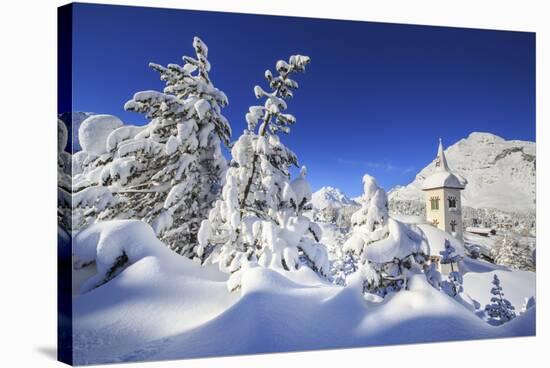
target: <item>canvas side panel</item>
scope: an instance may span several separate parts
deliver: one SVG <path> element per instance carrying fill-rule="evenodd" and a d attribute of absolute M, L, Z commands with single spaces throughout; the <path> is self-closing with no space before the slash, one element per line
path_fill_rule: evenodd
<path fill-rule="evenodd" d="M 71 119 L 60 119 L 61 115 L 70 116 L 72 109 L 72 40 L 73 8 L 71 4 L 58 8 L 58 124 L 58 234 L 58 360 L 65 363 L 72 365 L 73 360 L 72 285 L 72 240 L 71 233 L 72 215 L 71 190 L 72 156 L 73 149 L 72 142 L 69 132 L 72 132 Z"/>

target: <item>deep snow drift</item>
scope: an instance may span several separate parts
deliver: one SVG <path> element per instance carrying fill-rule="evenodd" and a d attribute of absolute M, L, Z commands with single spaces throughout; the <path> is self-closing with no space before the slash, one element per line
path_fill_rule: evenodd
<path fill-rule="evenodd" d="M 486 338 L 533 335 L 535 331 L 535 307 L 499 328 L 491 326 L 450 297 L 430 286 L 423 274 L 412 275 L 408 289 L 389 295 L 380 303 L 369 302 L 363 297 L 360 285 L 352 281 L 346 287 L 329 284 L 308 268 L 303 267 L 296 271 L 279 271 L 258 266 L 244 270 L 241 291 L 230 293 L 226 286 L 227 276 L 211 266 L 204 267 L 172 252 L 158 240 L 149 225 L 138 221 L 114 221 L 93 225 L 75 236 L 75 257 L 81 264 L 95 260 L 98 273 L 89 278 L 77 276 L 92 273 L 89 266 L 74 271 L 75 280 L 82 284 L 74 286 L 74 324 L 75 364 L 83 364 L 287 351 Z M 480 261 L 465 264 L 465 291 L 483 304 L 489 296 L 490 280 L 496 266 Z M 535 294 L 527 285 L 534 285 L 534 273 L 514 272 L 501 268 L 497 272 L 502 279 L 505 294 L 519 310 L 522 298 Z M 120 259 L 121 254 L 127 254 L 127 260 L 111 280 L 98 284 Z"/>

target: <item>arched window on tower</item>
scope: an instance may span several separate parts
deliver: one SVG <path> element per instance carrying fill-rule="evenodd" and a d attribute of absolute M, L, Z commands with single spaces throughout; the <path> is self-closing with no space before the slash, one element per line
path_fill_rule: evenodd
<path fill-rule="evenodd" d="M 439 208 L 439 197 L 431 197 L 430 200 L 431 206 L 431 210 L 438 210 Z"/>
<path fill-rule="evenodd" d="M 449 196 L 448 198 L 448 202 L 449 208 L 457 208 L 457 198 L 453 196 Z"/>
<path fill-rule="evenodd" d="M 451 232 L 455 233 L 453 232 L 457 232 L 456 231 L 457 222 L 454 220 L 453 220 L 450 222 Z"/>

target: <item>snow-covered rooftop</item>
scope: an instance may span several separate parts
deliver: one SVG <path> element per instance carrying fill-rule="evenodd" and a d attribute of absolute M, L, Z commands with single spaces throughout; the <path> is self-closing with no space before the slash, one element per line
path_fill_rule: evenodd
<path fill-rule="evenodd" d="M 427 190 L 437 188 L 443 188 L 441 187 L 451 188 L 464 189 L 465 185 L 457 176 L 450 172 L 446 171 L 447 172 L 437 172 L 425 179 L 422 185 L 422 190 Z"/>
<path fill-rule="evenodd" d="M 485 227 L 466 227 L 466 232 L 481 234 L 489 234 L 495 231 L 493 228 Z"/>
<path fill-rule="evenodd" d="M 452 173 L 449 168 L 445 155 L 442 143 L 440 138 L 438 152 L 435 164 L 436 168 L 434 173 L 426 178 L 422 184 L 422 190 L 426 190 L 445 187 L 450 188 L 464 189 L 467 183 L 466 179 Z"/>

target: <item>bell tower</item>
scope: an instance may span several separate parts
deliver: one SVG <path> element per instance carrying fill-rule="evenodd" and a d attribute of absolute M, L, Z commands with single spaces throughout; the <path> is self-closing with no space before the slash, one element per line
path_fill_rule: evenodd
<path fill-rule="evenodd" d="M 427 222 L 442 230 L 447 232 L 459 240 L 463 241 L 463 232 L 461 190 L 465 189 L 467 181 L 460 176 L 452 173 L 447 162 L 442 142 L 440 137 L 437 156 L 435 160 L 435 168 L 432 174 L 425 179 L 422 185 L 422 189 L 425 193 L 426 213 L 426 218 Z"/>

